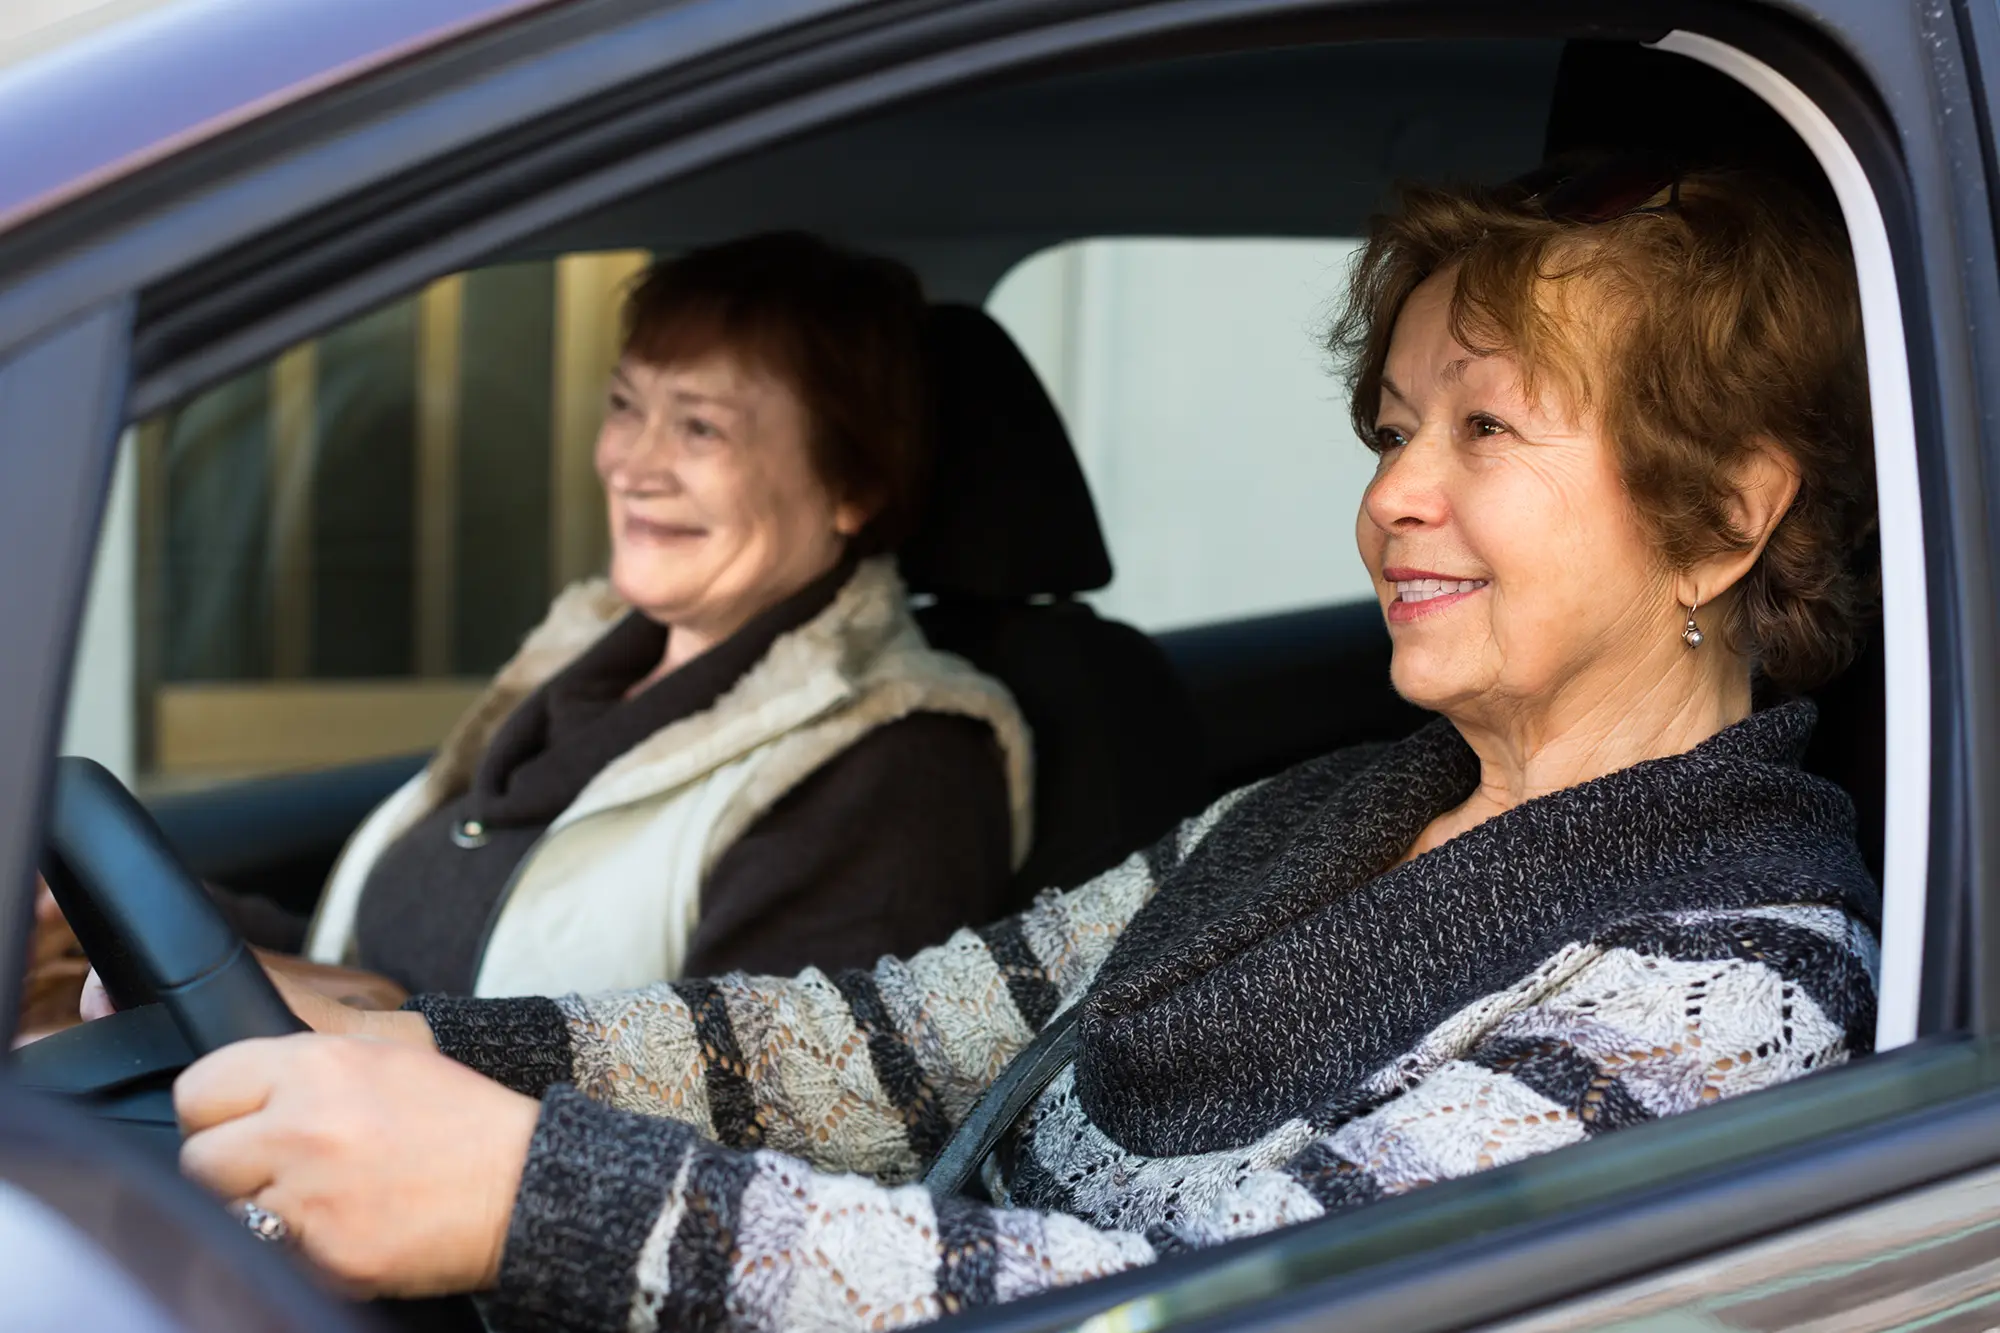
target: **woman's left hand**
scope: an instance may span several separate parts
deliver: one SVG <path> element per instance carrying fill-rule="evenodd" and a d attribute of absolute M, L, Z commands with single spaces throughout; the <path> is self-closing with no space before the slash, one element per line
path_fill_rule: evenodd
<path fill-rule="evenodd" d="M 18 1029 L 11 1044 L 22 1045 L 77 1023 L 77 1000 L 90 966 L 48 886 L 37 876 L 32 935 Z"/>
<path fill-rule="evenodd" d="M 424 1296 L 492 1287 L 540 1105 L 436 1053 L 368 1038 L 302 1035 L 237 1042 L 191 1065 L 174 1084 L 175 1107 L 186 1139 L 180 1156 L 183 1172 L 227 1200 L 253 1202 L 282 1219 L 302 1251 L 357 1295 Z"/>

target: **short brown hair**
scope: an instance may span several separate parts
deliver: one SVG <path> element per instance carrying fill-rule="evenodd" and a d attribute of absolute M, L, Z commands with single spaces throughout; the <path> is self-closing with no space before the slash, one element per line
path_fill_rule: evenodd
<path fill-rule="evenodd" d="M 890 259 L 858 253 L 801 232 L 773 232 L 722 243 L 656 263 L 637 281 L 624 306 L 624 352 L 654 365 L 670 365 L 725 349 L 784 382 L 803 402 L 810 422 L 809 453 L 818 481 L 837 497 L 872 508 L 873 517 L 850 545 L 861 556 L 895 548 L 913 528 L 927 470 L 921 360 L 925 302 L 919 281 L 907 267 Z"/>
<path fill-rule="evenodd" d="M 1627 491 L 1671 568 L 1686 568 L 1715 553 L 1748 544 L 1726 518 L 1734 471 L 1761 439 L 1776 442 L 1800 471 L 1799 491 L 1758 561 L 1719 609 L 1727 639 L 1781 689 L 1809 689 L 1851 661 L 1873 595 L 1874 577 L 1863 562 L 1875 515 L 1870 422 L 1856 280 L 1844 235 L 1836 223 L 1783 184 L 1738 173 L 1696 171 L 1680 178 L 1677 200 L 1594 225 L 1552 221 L 1517 190 L 1407 188 L 1396 214 L 1376 219 L 1328 345 L 1351 377 L 1353 425 L 1372 449 L 1386 357 L 1397 316 L 1412 290 L 1435 272 L 1455 270 L 1449 316 L 1454 336 L 1474 354 L 1510 353 L 1531 386 L 1547 381 L 1574 410 L 1590 414 L 1613 442 Z"/>

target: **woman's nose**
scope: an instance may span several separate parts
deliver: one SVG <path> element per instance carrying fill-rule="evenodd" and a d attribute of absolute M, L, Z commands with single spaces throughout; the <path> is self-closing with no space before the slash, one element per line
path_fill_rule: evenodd
<path fill-rule="evenodd" d="M 1442 523 L 1448 511 L 1443 482 L 1443 450 L 1420 435 L 1390 455 L 1385 455 L 1365 493 L 1364 509 L 1372 523 L 1385 532 L 1398 532 Z"/>
<path fill-rule="evenodd" d="M 596 460 L 605 485 L 620 491 L 660 489 L 669 482 L 673 469 L 673 445 L 665 424 L 649 422 L 636 430 L 606 431 L 600 439 Z"/>

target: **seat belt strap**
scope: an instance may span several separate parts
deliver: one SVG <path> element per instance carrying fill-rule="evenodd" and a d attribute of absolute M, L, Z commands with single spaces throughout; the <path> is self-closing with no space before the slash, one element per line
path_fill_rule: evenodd
<path fill-rule="evenodd" d="M 923 1182 L 936 1199 L 961 1195 L 1005 1135 L 1015 1126 L 1024 1112 L 1056 1076 L 1074 1062 L 1079 1040 L 1076 1025 L 1081 1003 L 1061 1011 L 1029 1046 L 1011 1061 L 973 1107 L 927 1170 Z"/>

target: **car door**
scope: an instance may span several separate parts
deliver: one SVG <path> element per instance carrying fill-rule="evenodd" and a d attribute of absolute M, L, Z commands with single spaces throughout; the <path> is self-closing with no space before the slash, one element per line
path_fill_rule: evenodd
<path fill-rule="evenodd" d="M 1771 70 L 1770 95 L 1830 126 L 1843 170 L 1877 210 L 1849 221 L 1870 231 L 1878 400 L 1896 399 L 1884 521 L 1891 733 L 1885 871 L 1892 900 L 1884 969 L 1884 1052 L 1848 1069 L 1317 1223 L 964 1319 L 963 1327 L 1214 1327 L 1464 1328 L 1543 1310 L 1547 1319 L 1600 1317 L 1570 1302 L 1639 1282 L 1669 1309 L 1737 1246 L 1840 1221 L 1918 1247 L 1931 1238 L 1882 1221 L 1936 1205 L 1968 1220 L 1958 1273 L 1975 1269 L 1989 1168 L 2000 1156 L 2000 1066 L 1986 1040 L 2000 1018 L 1988 845 L 2000 822 L 1994 771 L 1990 408 L 2000 323 L 1985 145 L 1960 10 L 1836 0 L 1807 5 L 1548 5 L 1528 15 L 1427 4 L 1298 4 L 1264 0 L 1045 7 L 1011 0 L 959 6 L 758 8 L 701 1 L 670 7 L 580 3 L 526 16 L 499 34 L 431 53 L 120 188 L 149 191 L 144 212 L 116 188 L 52 230 L 0 236 L 0 440 L 0 561 L 49 570 L 41 586 L 0 590 L 18 631 L 0 653 L 0 865 L 18 886 L 27 867 L 94 522 L 118 426 L 386 297 L 638 188 L 898 100 L 1077 60 L 1135 61 L 1224 43 L 1605 33 L 1652 41 L 1689 33 L 1685 48 Z M 1223 645 L 1217 670 L 1281 670 L 1284 650 Z M 1772 1259 L 1754 1273 L 1823 1275 Z"/>

